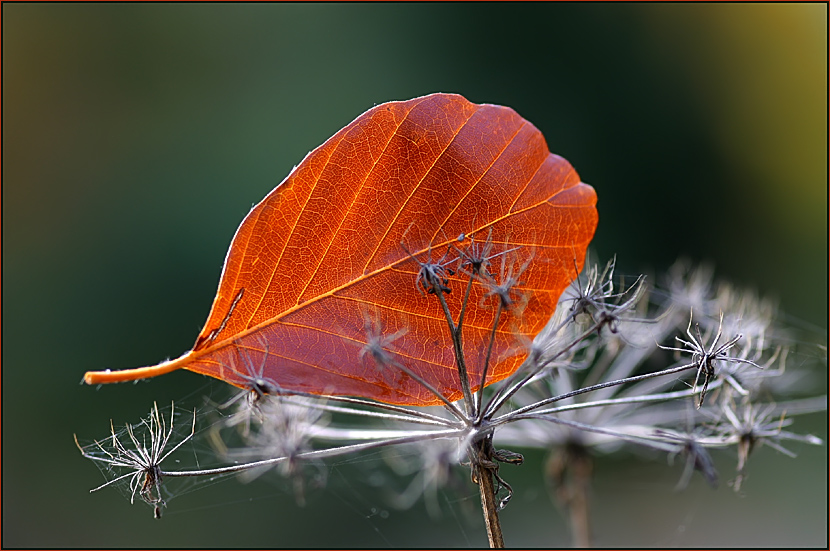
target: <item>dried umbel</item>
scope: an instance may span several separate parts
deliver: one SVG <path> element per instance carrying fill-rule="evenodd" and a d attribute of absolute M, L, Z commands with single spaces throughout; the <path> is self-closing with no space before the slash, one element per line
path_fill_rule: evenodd
<path fill-rule="evenodd" d="M 682 460 L 678 488 L 684 487 L 696 470 L 713 486 L 720 481 L 711 454 L 732 449 L 739 457 L 733 488 L 740 491 L 750 453 L 765 444 L 790 456 L 786 441 L 822 445 L 822 439 L 785 430 L 797 414 L 826 409 L 826 396 L 790 400 L 786 346 L 774 324 L 773 310 L 747 293 L 737 302 L 735 289 L 710 285 L 698 289 L 700 273 L 675 273 L 667 286 L 653 291 L 642 278 L 619 286 L 613 281 L 613 261 L 601 271 L 594 265 L 564 293 L 554 317 L 532 343 L 515 336 L 514 345 L 529 350 L 522 366 L 510 377 L 458 401 L 427 408 L 394 405 L 353 397 L 321 397 L 286 390 L 260 373 L 258 364 L 243 354 L 244 363 L 235 367 L 249 376 L 249 386 L 232 405 L 238 412 L 226 418 L 221 434 L 242 436 L 243 446 L 219 452 L 233 465 L 196 471 L 162 469 L 167 444 L 154 446 L 156 461 L 124 461 L 122 456 L 143 458 L 118 443 L 116 452 L 100 453 L 100 443 L 84 449 L 86 457 L 107 463 L 117 460 L 133 469 L 132 490 L 155 506 L 162 479 L 181 476 L 214 477 L 221 474 L 272 468 L 294 480 L 295 493 L 302 502 L 305 486 L 325 483 L 325 459 L 377 449 L 400 449 L 415 455 L 408 468 L 393 462 L 397 472 L 418 473 L 393 504 L 410 506 L 422 491 L 435 511 L 434 488 L 460 480 L 451 474 L 458 468 L 470 469 L 472 481 L 479 485 L 488 533 L 492 546 L 504 545 L 498 514 L 521 489 L 510 484 L 500 466 L 522 464 L 521 450 L 536 447 L 553 451 L 546 471 L 570 517 L 576 544 L 589 544 L 590 482 L 594 456 L 632 446 L 645 447 Z M 387 329 L 367 310 L 363 326 L 366 336 L 363 348 L 367 366 L 383 372 L 388 381 L 410 377 L 391 338 L 378 351 L 372 347 L 401 330 Z M 440 279 L 431 279 L 433 293 L 421 294 L 411 285 L 408 292 L 438 303 L 447 316 L 446 330 L 454 344 L 463 337 L 465 320 L 475 319 L 476 308 L 504 309 L 501 297 L 493 293 L 483 302 L 464 301 L 462 311 L 451 312 Z M 493 286 L 491 273 L 462 267 L 467 257 L 454 247 L 443 261 L 456 259 L 446 267 L 467 274 L 470 286 Z M 486 375 L 489 356 L 487 349 L 458 363 L 480 363 Z M 515 275 L 528 258 L 513 258 Z M 690 290 L 697 296 L 698 311 L 689 306 Z M 158 436 L 158 420 L 145 423 Z M 422 381 L 425 391 L 441 396 L 435 388 Z M 139 450 L 143 445 L 137 436 L 129 441 Z M 737 311 L 748 322 L 744 326 L 732 314 Z"/>
<path fill-rule="evenodd" d="M 718 478 L 709 453 L 714 449 L 737 448 L 739 489 L 750 452 L 765 443 L 780 450 L 787 439 L 819 444 L 819 438 L 786 432 L 790 415 L 826 407 L 826 397 L 796 403 L 789 401 L 784 385 L 787 350 L 773 328 L 773 310 L 759 300 L 724 285 L 715 289 L 707 272 L 676 268 L 665 286 L 651 290 L 643 277 L 617 281 L 614 261 L 582 271 L 586 249 L 597 227 L 596 195 L 565 160 L 549 152 L 541 133 L 509 108 L 471 103 L 457 95 L 435 94 L 407 101 L 382 104 L 364 113 L 312 153 L 244 219 L 231 245 L 211 313 L 192 350 L 176 360 L 137 370 L 86 373 L 86 382 L 96 384 L 150 377 L 182 368 L 218 378 L 242 389 L 226 406 L 239 408 L 209 432 L 224 467 L 192 470 L 172 469 L 161 464 L 195 434 L 174 443 L 164 418 L 155 407 L 140 438 L 133 429 L 82 449 L 83 455 L 119 473 L 97 489 L 122 481 L 160 514 L 165 479 L 275 470 L 294 481 L 294 494 L 302 503 L 307 486 L 325 483 L 325 459 L 372 450 L 410 448 L 418 454 L 419 475 L 397 501 L 409 505 L 417 493 L 449 482 L 460 465 L 478 489 L 490 546 L 504 546 L 498 514 L 517 491 L 500 467 L 523 464 L 522 448 L 556 449 L 546 470 L 571 518 L 576 543 L 589 544 L 590 482 L 594 455 L 634 445 L 686 458 L 681 487 L 696 469 L 713 485 Z M 227 445 L 227 438 L 242 439 L 241 446 Z"/>
<path fill-rule="evenodd" d="M 76 437 L 75 442 L 84 457 L 104 464 L 109 472 L 115 473 L 113 478 L 91 491 L 96 491 L 125 479 L 129 480 L 130 500 L 132 504 L 137 494 L 143 501 L 154 507 L 155 518 L 161 518 L 162 507 L 166 505 L 162 495 L 162 477 L 161 463 L 194 436 L 195 431 L 196 415 L 194 410 L 191 433 L 168 449 L 174 427 L 174 409 L 171 405 L 169 422 L 159 411 L 158 405 L 154 404 L 148 419 L 141 421 L 138 426 L 125 425 L 125 433 L 128 439 L 123 441 L 111 422 L 111 436 L 102 442 L 96 441 L 85 449 L 80 446 Z M 136 431 L 141 431 L 137 438 Z"/>

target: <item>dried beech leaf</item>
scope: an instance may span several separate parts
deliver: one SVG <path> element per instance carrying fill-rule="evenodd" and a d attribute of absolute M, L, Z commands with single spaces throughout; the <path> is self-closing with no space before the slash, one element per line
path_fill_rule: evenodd
<path fill-rule="evenodd" d="M 597 223 L 596 194 L 563 158 L 550 153 L 541 132 L 508 107 L 472 104 L 459 95 L 435 94 L 406 101 L 382 104 L 368 110 L 311 153 L 244 219 L 231 244 L 210 315 L 192 350 L 179 358 L 155 366 L 121 371 L 87 372 L 85 380 L 91 384 L 140 379 L 184 368 L 248 389 L 256 377 L 286 390 L 365 397 L 396 404 L 428 405 L 438 402 L 428 390 L 394 366 L 379 366 L 364 347 L 373 338 L 393 358 L 424 378 L 452 401 L 462 396 L 450 333 L 438 300 L 415 286 L 420 261 L 451 261 L 468 247 L 492 246 L 490 272 L 498 282 L 501 275 L 520 274 L 515 308 L 500 318 L 487 384 L 503 379 L 517 369 L 526 354 L 520 343 L 532 338 L 551 317 L 560 294 L 574 277 L 574 260 L 580 268 Z M 497 305 L 484 283 L 474 283 L 464 323 L 463 344 L 472 389 L 476 389 Z M 445 283 L 452 292 L 445 295 L 451 312 L 458 316 L 469 276 L 454 263 Z"/>

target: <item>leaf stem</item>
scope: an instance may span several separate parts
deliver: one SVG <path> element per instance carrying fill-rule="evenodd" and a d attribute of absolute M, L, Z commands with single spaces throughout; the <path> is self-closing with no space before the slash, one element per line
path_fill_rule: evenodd
<path fill-rule="evenodd" d="M 133 381 L 163 375 L 182 368 L 189 363 L 192 352 L 188 352 L 178 358 L 157 364 L 159 365 L 136 368 L 112 371 L 108 369 L 101 371 L 89 371 L 84 374 L 84 382 L 89 385 L 94 385 Z"/>

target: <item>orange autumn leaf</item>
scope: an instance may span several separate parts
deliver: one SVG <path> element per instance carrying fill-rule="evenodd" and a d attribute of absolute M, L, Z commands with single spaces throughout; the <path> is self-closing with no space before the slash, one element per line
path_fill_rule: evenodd
<path fill-rule="evenodd" d="M 84 379 L 90 384 L 126 381 L 155 376 L 182 368 L 250 389 L 257 378 L 287 391 L 365 397 L 393 404 L 429 405 L 439 402 L 429 390 L 401 370 L 376 364 L 376 356 L 367 353 L 367 342 L 381 345 L 386 354 L 425 380 L 451 401 L 462 396 L 447 319 L 438 300 L 416 284 L 421 262 L 447 262 L 445 299 L 454 316 L 460 311 L 469 275 L 459 268 L 465 251 L 486 249 L 492 258 L 489 269 L 495 280 L 510 273 L 518 276 L 516 308 L 499 318 L 487 380 L 487 385 L 513 374 L 527 354 L 520 341 L 532 339 L 551 317 L 561 293 L 574 277 L 574 261 L 580 268 L 597 223 L 596 194 L 564 159 L 549 152 L 541 132 L 508 107 L 472 104 L 460 95 L 435 94 L 406 101 L 381 104 L 364 113 L 307 156 L 242 222 L 230 246 L 211 313 L 192 350 L 180 357 L 155 366 L 119 371 L 88 372 Z M 472 390 L 478 386 L 497 306 L 485 282 L 477 281 L 472 286 L 463 329 L 463 348 Z"/>

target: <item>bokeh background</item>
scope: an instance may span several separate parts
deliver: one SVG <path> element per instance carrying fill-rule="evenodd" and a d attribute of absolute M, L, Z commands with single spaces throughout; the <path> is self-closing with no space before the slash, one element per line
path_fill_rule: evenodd
<path fill-rule="evenodd" d="M 486 545 L 474 486 L 440 498 L 443 514 L 433 519 L 422 502 L 403 512 L 390 507 L 370 481 L 381 462 L 372 456 L 331 465 L 327 488 L 311 492 L 305 507 L 297 507 L 290 486 L 266 475 L 248 486 L 230 479 L 175 498 L 160 522 L 144 504 L 132 505 L 114 489 L 87 493 L 104 479 L 73 445 L 72 433 L 86 440 L 107 436 L 109 419 L 136 422 L 155 400 L 191 408 L 229 396 L 223 385 L 184 371 L 136 385 L 91 388 L 79 384 L 84 370 L 149 365 L 189 350 L 211 305 L 227 247 L 239 222 L 307 153 L 374 104 L 440 91 L 461 93 L 474 102 L 510 105 L 544 132 L 551 150 L 567 158 L 598 191 L 600 222 L 593 249 L 602 260 L 615 253 L 626 273 L 659 273 L 680 256 L 715 265 L 718 276 L 779 300 L 787 323 L 802 329 L 807 352 L 790 363 L 795 368 L 820 352 L 808 344 L 828 342 L 827 101 L 827 6 L 812 5 L 312 4 L 6 4 L 2 5 L 3 136 L 2 247 L 2 449 L 3 545 L 7 547 L 438 546 Z M 764 447 L 752 457 L 743 496 L 724 485 L 713 491 L 696 475 L 689 490 L 673 493 L 683 465 L 668 466 L 664 459 L 617 456 L 598 461 L 593 497 L 595 542 L 602 546 L 827 546 L 827 449 L 795 445 L 796 460 Z M 563 546 L 570 542 L 563 516 L 552 504 L 542 476 L 543 453 L 529 453 L 525 467 L 504 469 L 518 493 L 502 516 L 508 545 Z M 799 418 L 794 429 L 827 437 L 826 414 Z M 718 459 L 723 481 L 734 477 L 734 456 Z M 826 374 L 817 370 L 814 394 L 826 392 Z"/>

